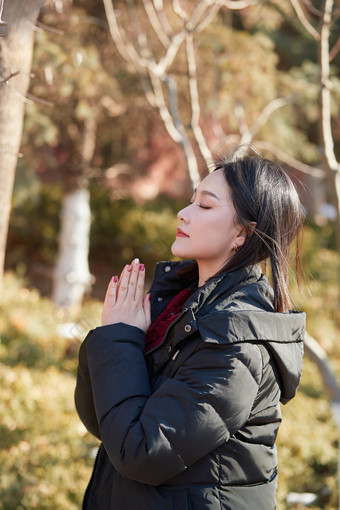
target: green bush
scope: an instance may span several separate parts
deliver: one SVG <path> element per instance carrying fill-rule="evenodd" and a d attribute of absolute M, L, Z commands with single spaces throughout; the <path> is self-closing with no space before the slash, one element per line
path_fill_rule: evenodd
<path fill-rule="evenodd" d="M 176 202 L 164 196 L 159 196 L 154 201 L 143 204 L 137 204 L 130 198 L 115 200 L 98 188 L 92 188 L 91 193 L 91 204 L 92 216 L 90 261 L 102 260 L 114 267 L 119 268 L 128 261 L 137 256 L 147 265 L 151 268 L 158 260 L 165 260 L 172 256 L 170 250 L 171 245 L 175 238 L 175 234 L 178 221 L 176 214 L 183 205 L 181 201 Z"/>
<path fill-rule="evenodd" d="M 0 510 L 52 509 L 67 510 L 80 508 L 83 494 L 90 473 L 97 441 L 88 434 L 75 413 L 73 397 L 79 340 L 75 338 L 64 339 L 58 334 L 58 327 L 63 325 L 58 312 L 50 301 L 40 297 L 37 291 L 28 289 L 22 280 L 18 280 L 13 274 L 7 272 L 4 283 L 4 298 L 0 327 L 2 332 L 0 347 L 0 381 L 2 392 L 0 403 L 0 461 L 1 467 L 0 490 Z M 88 322 L 98 323 L 100 315 L 99 304 L 93 301 L 84 308 L 83 313 Z"/>
<path fill-rule="evenodd" d="M 91 224 L 89 261 L 91 267 L 97 267 L 101 264 L 109 266 L 117 271 L 132 258 L 137 256 L 149 267 L 153 267 L 156 262 L 171 257 L 170 247 L 175 238 L 176 227 L 178 223 L 176 213 L 184 204 L 180 201 L 174 201 L 165 196 L 158 197 L 154 201 L 143 204 L 137 204 L 130 198 L 113 199 L 105 189 L 93 185 L 90 190 L 92 220 Z M 6 259 L 6 267 L 24 273 L 36 263 L 50 267 L 54 265 L 58 248 L 57 244 L 60 225 L 61 189 L 55 185 L 42 185 L 39 194 L 32 200 L 30 196 L 25 196 L 14 202 L 10 223 Z"/>

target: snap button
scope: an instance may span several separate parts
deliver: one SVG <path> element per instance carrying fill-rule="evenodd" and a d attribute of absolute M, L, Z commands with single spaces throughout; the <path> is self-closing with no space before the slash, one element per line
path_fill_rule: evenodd
<path fill-rule="evenodd" d="M 168 351 L 170 354 L 172 350 L 172 346 L 170 344 L 168 347 Z"/>
<path fill-rule="evenodd" d="M 163 297 L 158 297 L 157 300 L 158 302 L 162 302 L 163 301 Z"/>
<path fill-rule="evenodd" d="M 168 272 L 172 269 L 171 268 L 170 266 L 166 266 L 164 269 L 165 272 Z"/>
<path fill-rule="evenodd" d="M 189 333 L 191 330 L 192 329 L 190 325 L 185 325 L 184 329 L 186 333 Z"/>

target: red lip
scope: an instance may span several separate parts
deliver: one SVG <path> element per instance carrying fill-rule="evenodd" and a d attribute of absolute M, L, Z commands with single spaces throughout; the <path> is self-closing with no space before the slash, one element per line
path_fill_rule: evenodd
<path fill-rule="evenodd" d="M 183 232 L 180 228 L 177 228 L 176 238 L 177 237 L 189 237 L 188 235 Z"/>

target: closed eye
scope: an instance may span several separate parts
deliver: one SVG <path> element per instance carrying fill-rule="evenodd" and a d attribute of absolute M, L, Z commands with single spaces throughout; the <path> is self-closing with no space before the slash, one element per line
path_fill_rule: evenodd
<path fill-rule="evenodd" d="M 199 208 L 209 210 L 207 209 L 211 209 L 211 207 L 204 206 L 196 203 L 194 202 L 190 202 L 190 204 L 194 204 L 198 206 Z"/>

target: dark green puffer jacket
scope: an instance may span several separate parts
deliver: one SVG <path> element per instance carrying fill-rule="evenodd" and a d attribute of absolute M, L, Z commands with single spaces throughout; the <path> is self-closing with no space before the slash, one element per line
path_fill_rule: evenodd
<path fill-rule="evenodd" d="M 78 413 L 88 430 L 102 441 L 96 460 L 93 474 L 84 498 L 84 509 L 91 510 L 270 510 L 275 508 L 277 480 L 277 459 L 275 441 L 281 418 L 279 401 L 285 403 L 294 397 L 301 376 L 305 314 L 294 312 L 286 314 L 274 313 L 272 305 L 272 288 L 256 266 L 224 274 L 215 278 L 192 294 L 183 307 L 183 312 L 169 328 L 161 345 L 144 356 L 145 334 L 139 329 L 122 323 L 100 327 L 90 332 L 81 346 L 75 400 Z M 186 263 L 158 263 L 151 291 L 153 320 L 185 285 L 176 270 Z"/>

